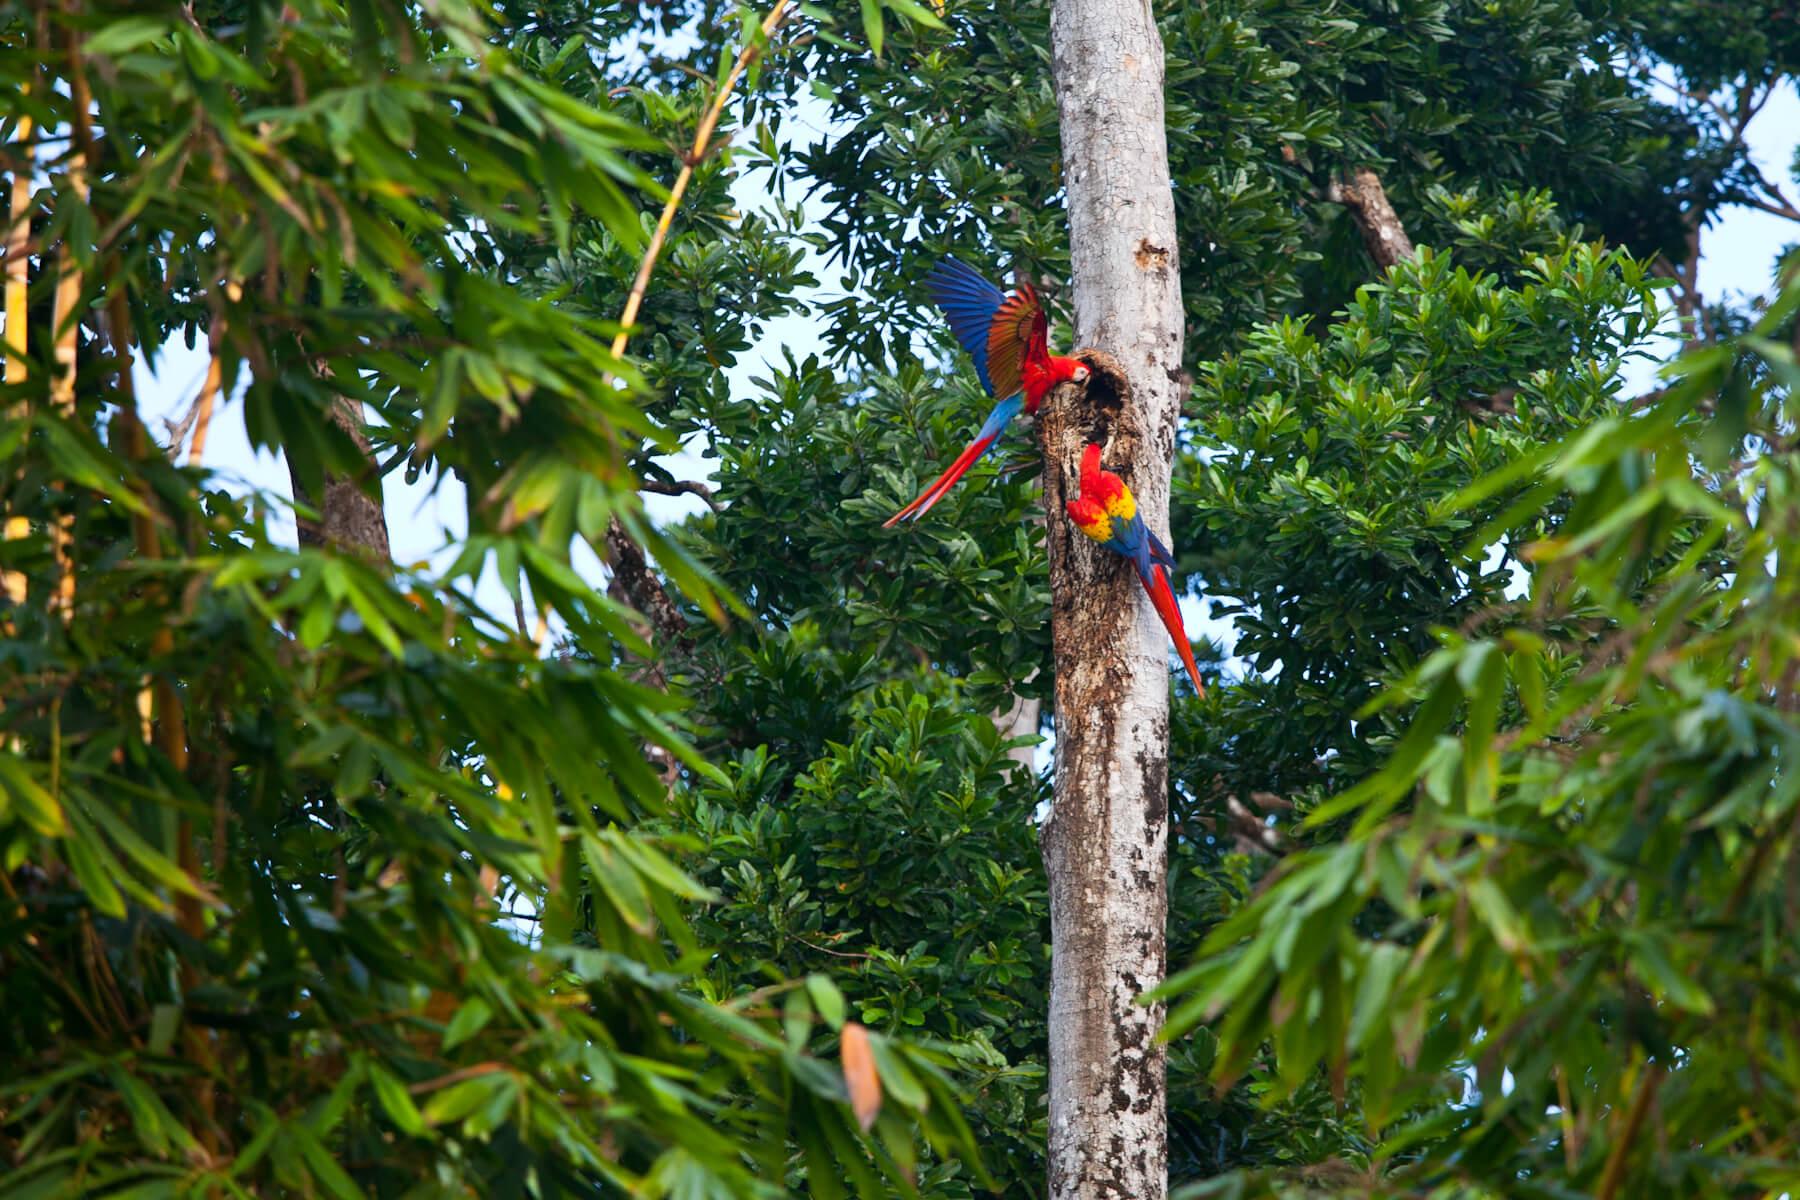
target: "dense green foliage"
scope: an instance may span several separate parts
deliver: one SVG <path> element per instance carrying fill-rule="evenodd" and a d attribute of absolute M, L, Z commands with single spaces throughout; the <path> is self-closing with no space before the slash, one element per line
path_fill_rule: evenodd
<path fill-rule="evenodd" d="M 1453 500 L 1454 511 L 1476 514 L 1511 481 L 1541 479 L 1528 494 L 1472 531 L 1472 547 L 1505 537 L 1536 565 L 1529 598 L 1493 608 L 1422 661 L 1387 701 L 1422 698 L 1392 754 L 1359 785 L 1312 811 L 1308 824 L 1348 826 L 1330 843 L 1288 857 L 1266 887 L 1211 933 L 1201 962 L 1168 986 L 1187 997 L 1170 1021 L 1174 1031 L 1223 1015 L 1217 1036 L 1221 1075 L 1236 1075 L 1272 1040 L 1277 1079 L 1293 1088 L 1321 1061 L 1358 1081 L 1366 1119 L 1389 1132 L 1384 1151 L 1430 1148 L 1411 1176 L 1468 1196 L 1776 1194 L 1795 1187 L 1794 914 L 1792 906 L 1796 656 L 1794 394 L 1800 286 L 1791 286 L 1745 338 L 1684 356 L 1668 394 L 1641 415 L 1610 415 L 1489 475 Z M 1457 1104 L 1429 1103 L 1454 1071 L 1469 1073 L 1473 1094 Z M 1393 1123 L 1409 1107 L 1424 1107 L 1418 1121 Z"/>
<path fill-rule="evenodd" d="M 660 201 L 651 117 L 679 125 L 682 111 L 608 100 L 570 41 L 555 52 L 527 33 L 516 56 L 477 7 L 434 3 L 416 26 L 403 7 L 329 4 L 87 7 L 34 22 L 12 9 L 3 32 L 8 133 L 28 114 L 39 130 L 29 378 L 9 388 L 1 449 L 6 514 L 29 522 L 0 545 L 0 563 L 26 590 L 4 613 L 0 771 L 0 1190 L 9 1195 L 783 1195 L 804 1176 L 820 1196 L 906 1186 L 920 1130 L 943 1153 L 973 1153 L 939 1056 L 875 1035 L 873 1059 L 890 1095 L 866 1146 L 850 1112 L 835 1043 L 845 1004 L 829 980 L 796 978 L 704 995 L 708 957 L 684 909 L 709 893 L 675 862 L 684 844 L 651 825 L 668 807 L 646 743 L 703 766 L 674 729 L 674 702 L 607 663 L 552 656 L 470 599 L 490 562 L 580 640 L 647 650 L 624 613 L 570 569 L 571 540 L 601 549 L 609 518 L 620 521 L 703 613 L 724 614 L 715 586 L 643 518 L 625 463 L 644 440 L 666 439 L 635 399 L 640 373 L 608 352 L 594 312 L 538 286 L 540 263 L 572 268 L 582 253 L 635 264 L 645 234 L 637 209 Z M 231 497 L 142 443 L 119 372 L 118 312 L 148 353 L 196 326 L 220 346 L 227 376 L 247 376 L 244 417 L 256 442 L 281 450 L 314 496 L 326 470 L 374 479 L 358 449 L 324 416 L 335 395 L 367 404 L 379 455 L 459 478 L 470 496 L 462 554 L 441 573 L 391 572 L 348 549 L 295 551 L 271 543 L 263 499 Z M 78 370 L 68 411 L 57 402 L 49 301 L 79 271 Z M 92 89 L 91 135 L 72 98 Z M 155 737 L 139 702 L 154 683 Z"/>
<path fill-rule="evenodd" d="M 1404 710 L 1357 716 L 1455 628 L 1501 602 L 1531 571 L 1514 539 L 1470 549 L 1470 532 L 1525 491 L 1518 477 L 1467 512 L 1451 500 L 1492 470 L 1611 414 L 1623 398 L 1619 371 L 1653 324 L 1649 263 L 1745 191 L 1743 141 L 1720 135 L 1707 108 L 1651 88 L 1646 56 L 1667 49 L 1629 5 L 1207 4 L 1166 7 L 1170 124 L 1195 393 L 1175 493 L 1175 541 L 1194 586 L 1235 622 L 1237 655 L 1205 703 L 1185 696 L 1176 707 L 1170 797 L 1183 832 L 1174 849 L 1171 944 L 1182 959 L 1255 885 L 1272 860 L 1238 852 L 1229 805 L 1300 815 L 1376 771 L 1407 724 Z M 897 31 L 882 61 L 815 43 L 804 72 L 783 76 L 801 108 L 768 119 L 798 149 L 783 161 L 821 216 L 812 240 L 829 264 L 819 327 L 829 361 L 788 360 L 758 388 L 710 400 L 702 412 L 721 506 L 678 534 L 751 608 L 756 625 L 710 634 L 683 663 L 710 756 L 736 759 L 729 800 L 710 790 L 698 817 L 727 905 L 713 915 L 747 940 L 741 969 L 833 970 L 870 1016 L 999 1049 L 1012 1069 L 982 1089 L 972 1114 L 1012 1195 L 1041 1189 L 1041 970 L 994 997 L 987 964 L 1033 961 L 1022 931 L 1045 918 L 1027 820 L 1038 793 L 997 774 L 988 714 L 1048 692 L 1043 553 L 1029 448 L 976 475 L 913 530 L 875 529 L 967 436 L 984 405 L 969 379 L 916 364 L 914 330 L 936 328 L 915 281 L 938 252 L 1030 275 L 1054 292 L 1068 271 L 1044 6 L 1001 2 L 950 8 L 953 36 Z M 1211 1033 L 1173 1047 L 1171 1176 L 1188 1180 L 1239 1167 L 1307 1168 L 1299 1177 L 1354 1192 L 1383 1134 L 1318 1071 L 1287 1080 L 1254 1054 L 1239 1085 L 1219 1093 Z M 1432 249 L 1385 280 L 1367 258 L 1353 220 L 1324 196 L 1335 171 L 1375 164 L 1414 239 Z M 1014 886 L 976 929 L 979 959 L 957 906 L 932 902 L 937 884 L 987 896 L 980 858 Z M 1752 47 L 1715 80 L 1772 78 Z M 1286 849 L 1335 840 L 1339 830 L 1282 825 Z M 1437 1107 L 1411 1092 L 1388 1115 Z"/>

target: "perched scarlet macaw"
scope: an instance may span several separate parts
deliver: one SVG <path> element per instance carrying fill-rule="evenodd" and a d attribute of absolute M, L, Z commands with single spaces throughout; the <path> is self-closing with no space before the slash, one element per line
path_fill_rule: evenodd
<path fill-rule="evenodd" d="M 1075 358 L 1050 355 L 1047 348 L 1047 318 L 1034 289 L 1027 284 L 1008 297 L 972 269 L 955 259 L 947 259 L 934 268 L 925 281 L 931 298 L 946 314 L 956 339 L 972 357 L 984 389 L 999 400 L 975 438 L 942 475 L 882 527 L 922 516 L 985 454 L 1020 410 L 1033 415 L 1052 387 L 1062 381 L 1085 382 L 1089 368 Z"/>
<path fill-rule="evenodd" d="M 1080 475 L 1080 496 L 1066 503 L 1067 514 L 1084 535 L 1131 561 L 1153 605 L 1174 643 L 1199 694 L 1206 694 L 1166 572 L 1175 565 L 1171 553 L 1141 519 L 1132 493 L 1119 476 L 1100 468 L 1102 446 L 1090 443 L 1083 453 Z"/>

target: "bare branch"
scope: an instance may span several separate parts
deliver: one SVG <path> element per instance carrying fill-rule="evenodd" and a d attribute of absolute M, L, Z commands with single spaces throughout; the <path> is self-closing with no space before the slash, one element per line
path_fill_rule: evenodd
<path fill-rule="evenodd" d="M 1796 208 L 1777 192 L 1777 203 L 1753 197 L 1741 199 L 1738 203 L 1793 221 L 1800 222 L 1800 210 Z"/>
<path fill-rule="evenodd" d="M 645 617 L 649 626 L 647 632 L 665 651 L 671 648 L 691 651 L 693 643 L 681 614 L 651 568 L 643 552 L 615 518 L 609 522 L 605 538 L 611 575 L 607 595 L 630 606 Z M 663 778 L 665 787 L 672 789 L 680 777 L 680 764 L 672 752 L 661 746 L 647 743 L 644 748 L 647 759 Z M 637 676 L 640 682 L 658 691 L 667 689 L 667 674 L 658 658 L 649 659 Z M 534 640 L 541 644 L 543 637 L 541 632 Z M 540 611 L 540 628 L 543 623 L 543 610 Z"/>
<path fill-rule="evenodd" d="M 1770 199 L 1766 202 L 1754 198 L 1742 202 L 1791 220 L 1800 221 L 1800 209 L 1786 195 L 1778 184 L 1766 177 L 1759 166 L 1752 161 L 1746 160 L 1747 165 L 1756 182 Z"/>
<path fill-rule="evenodd" d="M 1478 397 L 1469 396 L 1458 399 L 1458 404 L 1466 410 L 1477 415 L 1513 415 L 1516 411 L 1515 400 L 1519 388 L 1509 385 L 1485 396 Z"/>
<path fill-rule="evenodd" d="M 1626 1174 L 1632 1143 L 1640 1130 L 1664 1076 L 1663 1068 L 1658 1063 L 1647 1063 L 1640 1076 L 1621 1130 L 1608 1154 L 1596 1195 L 1599 1200 L 1613 1200 Z"/>
<path fill-rule="evenodd" d="M 699 497 L 713 512 L 721 512 L 723 506 L 715 500 L 711 488 L 704 484 L 696 481 L 673 481 L 667 482 L 651 479 L 642 479 L 638 485 L 638 491 L 667 496 L 675 496 L 690 494 Z"/>
<path fill-rule="evenodd" d="M 384 569 L 391 564 L 391 545 L 379 488 L 365 493 L 361 481 L 367 474 L 366 470 L 353 477 L 325 474 L 323 496 L 311 496 L 289 460 L 290 478 L 296 501 L 318 513 L 318 519 L 296 512 L 297 537 L 302 546 L 332 545 L 353 550 Z M 328 404 L 326 418 L 353 441 L 365 460 L 373 460 L 372 446 L 366 432 L 362 402 L 340 392 Z M 325 359 L 313 359 L 312 368 L 320 380 L 330 383 L 331 371 Z"/>
<path fill-rule="evenodd" d="M 1239 849 L 1247 853 L 1254 852 L 1276 855 L 1283 853 L 1283 844 L 1279 833 L 1265 822 L 1263 818 L 1249 808 L 1236 795 L 1227 795 L 1226 800 L 1227 819 L 1223 823 L 1225 828 L 1215 831 L 1230 834 Z M 1267 793 L 1254 793 L 1253 797 L 1261 801 Z"/>
<path fill-rule="evenodd" d="M 1346 207 L 1360 228 L 1366 248 L 1372 257 L 1385 271 L 1414 255 L 1414 247 L 1390 202 L 1378 176 L 1369 168 L 1357 168 L 1350 179 L 1335 180 L 1328 186 L 1327 199 Z"/>

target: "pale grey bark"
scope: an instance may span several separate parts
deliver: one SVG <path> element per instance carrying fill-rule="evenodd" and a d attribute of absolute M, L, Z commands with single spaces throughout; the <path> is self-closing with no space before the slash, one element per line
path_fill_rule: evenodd
<path fill-rule="evenodd" d="M 1053 1200 L 1160 1200 L 1166 1193 L 1165 1055 L 1155 1038 L 1164 1013 L 1137 1000 L 1165 976 L 1168 709 L 1169 681 L 1166 637 L 1127 563 L 1080 538 L 1066 520 L 1052 520 L 1049 539 L 1056 671 L 1056 779 L 1053 809 L 1040 838 L 1049 879 L 1053 948 L 1049 1030 L 1049 1193 Z M 1146 522 L 1165 537 L 1176 424 L 1185 387 L 1181 368 L 1183 325 L 1175 220 L 1165 136 L 1163 47 L 1150 8 L 1143 0 L 1052 0 L 1051 37 L 1069 215 L 1076 336 L 1096 374 L 1084 393 L 1063 387 L 1042 416 L 1047 508 L 1059 517 L 1085 443 L 1104 442 L 1106 466 L 1128 480 Z"/>

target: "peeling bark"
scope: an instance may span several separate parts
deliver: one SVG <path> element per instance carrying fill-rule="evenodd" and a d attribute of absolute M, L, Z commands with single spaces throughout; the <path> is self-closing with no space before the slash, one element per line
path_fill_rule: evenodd
<path fill-rule="evenodd" d="M 1387 196 L 1379 177 L 1369 168 L 1357 168 L 1350 178 L 1333 181 L 1328 190 L 1328 199 L 1347 208 L 1358 225 L 1366 250 L 1384 271 L 1413 256 L 1414 247 Z"/>
<path fill-rule="evenodd" d="M 298 540 L 302 546 L 332 546 L 352 549 L 385 566 L 392 560 L 389 535 L 381 500 L 364 492 L 357 479 L 327 473 L 322 497 L 314 498 L 307 492 L 298 475 L 289 470 L 296 501 L 320 513 L 319 519 L 297 516 Z M 355 442 L 365 458 L 371 457 L 371 447 L 363 428 L 364 422 L 361 403 L 341 395 L 333 400 L 329 418 Z"/>
<path fill-rule="evenodd" d="M 1076 340 L 1094 373 L 1085 390 L 1061 386 L 1040 414 L 1052 595 L 1057 724 L 1055 802 L 1040 837 L 1049 883 L 1053 951 L 1049 1023 L 1049 1195 L 1055 1200 L 1161 1200 L 1167 1189 L 1165 1054 L 1156 1037 L 1164 1012 L 1137 1000 L 1166 974 L 1168 673 L 1165 636 L 1128 563 L 1080 538 L 1062 513 L 1082 449 L 1092 439 L 1106 444 L 1105 465 L 1127 479 L 1146 523 L 1165 537 L 1176 424 L 1186 386 L 1181 368 L 1184 328 L 1174 210 L 1165 136 L 1163 49 L 1149 4 L 1107 0 L 1052 0 L 1051 36 L 1069 214 Z"/>

